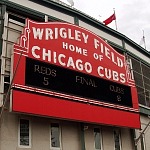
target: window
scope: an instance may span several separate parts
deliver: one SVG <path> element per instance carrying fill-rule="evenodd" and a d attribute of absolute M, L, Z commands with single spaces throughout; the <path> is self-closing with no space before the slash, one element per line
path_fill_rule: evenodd
<path fill-rule="evenodd" d="M 24 119 L 20 119 L 19 126 L 19 147 L 23 147 L 30 148 L 31 146 L 31 139 L 30 132 L 31 134 L 30 129 L 30 125 L 29 120 Z"/>
<path fill-rule="evenodd" d="M 54 149 L 58 149 L 59 150 L 61 146 L 60 139 L 60 127 L 58 123 L 52 123 L 51 126 L 50 136 L 51 138 L 50 145 L 51 143 L 50 147 Z"/>
<path fill-rule="evenodd" d="M 99 128 L 94 128 L 94 146 L 95 150 L 102 150 L 101 139 L 101 133 Z"/>
<path fill-rule="evenodd" d="M 121 150 L 121 143 L 120 134 L 120 130 L 116 129 L 114 131 L 114 138 L 115 150 Z"/>
<path fill-rule="evenodd" d="M 150 75 L 149 77 L 150 71 L 150 67 L 146 64 L 139 60 L 128 55 L 128 60 L 129 58 L 132 62 L 132 67 L 134 68 L 131 68 L 133 72 L 136 85 L 138 94 L 139 103 L 146 106 L 150 107 Z"/>

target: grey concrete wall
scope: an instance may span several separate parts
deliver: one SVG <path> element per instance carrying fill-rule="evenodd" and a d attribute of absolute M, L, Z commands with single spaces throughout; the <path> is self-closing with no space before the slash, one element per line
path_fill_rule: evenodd
<path fill-rule="evenodd" d="M 29 119 L 30 123 L 31 135 L 31 146 L 30 150 L 50 150 L 50 124 L 53 123 L 59 123 L 61 130 L 61 143 L 62 149 L 60 150 L 81 150 L 81 136 L 80 123 L 67 121 L 63 120 L 59 120 L 41 117 L 29 115 L 18 114 L 5 111 L 1 128 L 1 133 L 0 150 L 23 150 L 27 148 L 21 148 L 18 143 L 18 135 L 19 123 L 19 119 Z M 114 143 L 113 130 L 117 128 L 109 126 L 100 126 L 89 124 L 86 125 L 89 127 L 84 130 L 85 144 L 86 150 L 94 150 L 94 134 L 93 129 L 98 126 L 101 130 L 101 135 L 102 141 L 101 139 L 103 150 L 113 150 L 114 148 Z M 121 141 L 122 149 L 120 150 L 133 150 L 132 144 L 131 140 L 132 141 L 130 133 L 130 129 L 124 128 L 120 128 L 121 134 Z"/>
<path fill-rule="evenodd" d="M 143 131 L 144 129 L 145 131 L 143 132 L 143 141 L 144 147 L 145 149 L 144 150 L 148 150 L 150 149 L 150 141 L 149 143 L 150 135 L 150 126 L 147 127 L 146 131 L 145 128 L 147 126 L 150 120 L 150 118 L 149 117 L 145 115 L 141 115 L 140 117 L 141 121 L 141 129 L 140 130 L 136 130 L 136 138 L 138 138 L 141 134 L 142 130 Z M 142 149 L 141 140 L 140 138 L 137 144 L 137 150 L 142 150 L 144 149 Z"/>

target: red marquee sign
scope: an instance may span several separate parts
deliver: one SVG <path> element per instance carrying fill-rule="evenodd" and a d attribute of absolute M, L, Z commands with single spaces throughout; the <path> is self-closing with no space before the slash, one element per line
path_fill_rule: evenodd
<path fill-rule="evenodd" d="M 14 52 L 13 59 L 14 63 L 13 68 L 13 73 L 16 71 L 13 83 L 12 102 L 12 110 L 16 112 L 21 112 L 53 117 L 72 120 L 95 123 L 129 127 L 134 128 L 139 128 L 140 126 L 137 95 L 134 81 L 125 57 L 117 52 L 101 38 L 88 30 L 72 24 L 56 22 L 47 22 L 41 23 L 32 21 L 27 19 L 27 24 L 20 39 L 19 44 L 14 44 Z"/>

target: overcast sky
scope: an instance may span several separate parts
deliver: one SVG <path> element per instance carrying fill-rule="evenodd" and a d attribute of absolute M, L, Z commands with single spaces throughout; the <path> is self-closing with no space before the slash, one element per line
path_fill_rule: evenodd
<path fill-rule="evenodd" d="M 119 32 L 125 35 L 132 40 L 138 44 L 139 44 L 141 40 L 143 35 L 144 30 L 144 34 L 146 43 L 146 48 L 149 52 L 150 50 L 150 4 L 150 0 L 73 0 L 74 2 L 74 8 L 75 8 L 89 15 L 102 22 L 103 21 L 113 14 L 113 8 L 115 8 L 117 26 L 118 28 L 118 32 Z M 111 28 L 115 30 L 116 30 L 115 21 L 112 22 L 112 23 L 107 26 Z M 68 4 L 67 0 L 60 0 Z M 144 48 L 144 44 L 140 45 Z"/>

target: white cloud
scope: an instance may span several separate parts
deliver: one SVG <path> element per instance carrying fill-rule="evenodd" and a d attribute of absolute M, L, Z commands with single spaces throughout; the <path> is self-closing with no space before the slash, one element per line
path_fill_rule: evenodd
<path fill-rule="evenodd" d="M 117 20 L 118 32 L 119 32 L 125 35 L 132 40 L 138 44 L 143 35 L 142 31 L 144 30 L 146 43 L 147 49 L 148 50 L 150 51 L 150 20 L 149 18 L 150 14 L 149 4 L 149 0 L 141 0 L 143 1 L 135 0 L 127 0 L 123 1 L 113 0 L 85 0 L 87 1 L 79 0 L 74 0 L 74 7 L 83 12 L 101 21 L 102 21 L 109 17 L 113 12 L 113 8 L 115 8 L 116 16 Z M 110 28 L 115 29 L 115 23 L 113 22 L 109 25 L 108 25 Z M 64 2 L 66 2 L 66 0 L 61 0 Z"/>

